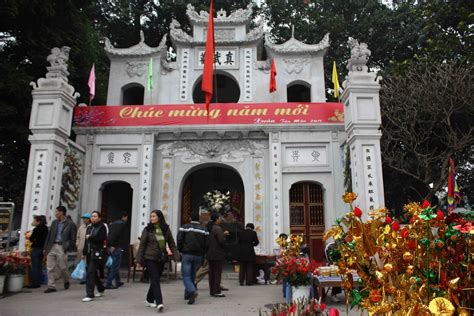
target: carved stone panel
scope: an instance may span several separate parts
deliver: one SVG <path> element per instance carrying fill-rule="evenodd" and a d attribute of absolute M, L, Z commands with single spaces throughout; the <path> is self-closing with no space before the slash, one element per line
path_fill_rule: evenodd
<path fill-rule="evenodd" d="M 298 147 L 289 147 L 291 146 L 285 148 L 285 166 L 323 166 L 328 164 L 328 159 L 327 146 L 321 145 L 322 146 Z"/>

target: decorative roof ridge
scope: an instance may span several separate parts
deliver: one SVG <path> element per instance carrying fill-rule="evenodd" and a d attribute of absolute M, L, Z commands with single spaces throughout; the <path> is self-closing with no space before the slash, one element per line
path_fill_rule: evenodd
<path fill-rule="evenodd" d="M 205 41 L 198 41 L 194 40 L 192 36 L 183 31 L 180 27 L 180 23 L 173 18 L 170 24 L 170 35 L 173 42 L 177 43 L 197 46 L 205 44 Z M 246 33 L 246 38 L 242 40 L 228 39 L 220 39 L 216 38 L 215 41 L 216 44 L 227 45 L 236 44 L 249 43 L 256 42 L 262 39 L 264 34 L 263 25 L 260 25 Z"/>
<path fill-rule="evenodd" d="M 292 37 L 284 43 L 280 44 L 276 44 L 270 34 L 268 33 L 265 34 L 265 46 L 270 50 L 276 53 L 283 54 L 300 54 L 302 53 L 315 54 L 329 47 L 329 33 L 326 33 L 322 40 L 316 44 L 306 44 L 298 40 L 294 36 L 294 32 L 292 32 Z"/>
<path fill-rule="evenodd" d="M 238 9 L 234 11 L 228 16 L 226 11 L 222 9 L 216 12 L 216 16 L 214 19 L 214 24 L 246 24 L 250 23 L 251 16 L 253 12 L 253 3 L 251 3 L 244 9 Z M 198 14 L 192 4 L 188 4 L 186 13 L 192 25 L 193 24 L 204 25 L 208 23 L 209 13 L 206 11 L 201 10 Z"/>
<path fill-rule="evenodd" d="M 162 38 L 158 46 L 156 47 L 152 47 L 148 46 L 145 42 L 145 37 L 143 32 L 141 29 L 140 34 L 140 42 L 133 46 L 126 48 L 116 48 L 113 46 L 108 38 L 104 38 L 105 44 L 104 48 L 106 52 L 109 56 L 147 56 L 161 52 L 164 49 L 166 49 L 166 41 L 167 35 L 165 34 Z"/>

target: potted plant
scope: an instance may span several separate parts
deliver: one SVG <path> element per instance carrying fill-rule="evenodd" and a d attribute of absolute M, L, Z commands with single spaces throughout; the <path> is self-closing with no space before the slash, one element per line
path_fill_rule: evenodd
<path fill-rule="evenodd" d="M 0 295 L 2 295 L 4 291 L 3 291 L 4 289 L 6 277 L 6 271 L 5 266 L 6 260 L 6 256 L 2 254 L 0 254 Z"/>
<path fill-rule="evenodd" d="M 317 264 L 314 260 L 310 260 L 305 257 L 295 257 L 285 256 L 278 260 L 274 268 L 274 272 L 278 272 L 291 287 L 292 291 L 292 300 L 296 301 L 300 299 L 309 298 L 312 279 L 312 274 L 314 274 L 317 268 Z"/>
<path fill-rule="evenodd" d="M 30 258 L 22 255 L 16 252 L 14 252 L 7 256 L 6 257 L 6 261 L 4 265 L 5 269 L 6 275 L 8 275 L 7 290 L 12 293 L 21 291 L 23 287 L 24 277 L 28 268 L 30 264 Z"/>
<path fill-rule="evenodd" d="M 339 315 L 336 309 L 332 308 L 329 314 L 326 305 L 321 303 L 314 299 L 303 299 L 292 303 L 288 304 L 287 303 L 274 305 L 271 312 L 259 312 L 260 316 L 316 316 Z"/>

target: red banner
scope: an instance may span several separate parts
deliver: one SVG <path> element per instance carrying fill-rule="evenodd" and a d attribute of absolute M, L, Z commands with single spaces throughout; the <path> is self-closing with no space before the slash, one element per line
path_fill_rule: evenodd
<path fill-rule="evenodd" d="M 94 106 L 76 107 L 74 113 L 74 127 L 119 126 L 142 126 L 165 125 L 201 125 L 224 124 L 261 124 L 265 125 L 278 124 L 331 124 L 344 123 L 343 104 L 339 103 L 264 103 L 254 104 L 232 103 L 218 103 L 209 105 L 209 120 L 205 104 L 148 105 L 104 106 Z"/>

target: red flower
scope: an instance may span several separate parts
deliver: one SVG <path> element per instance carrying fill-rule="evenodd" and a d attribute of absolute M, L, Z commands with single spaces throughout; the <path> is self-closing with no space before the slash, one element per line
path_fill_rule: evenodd
<path fill-rule="evenodd" d="M 453 229 L 460 231 L 462 233 L 470 233 L 470 231 L 474 231 L 474 225 L 473 227 L 472 222 L 467 222 L 460 225 L 453 226 Z"/>
<path fill-rule="evenodd" d="M 326 306 L 323 302 L 321 305 L 320 303 L 320 310 L 322 311 L 326 310 Z"/>
<path fill-rule="evenodd" d="M 430 202 L 429 202 L 426 200 L 424 200 L 422 206 L 423 209 L 425 209 L 430 206 Z"/>
<path fill-rule="evenodd" d="M 441 221 L 444 219 L 444 213 L 440 210 L 438 210 L 436 216 L 436 220 Z"/>
<path fill-rule="evenodd" d="M 398 222 L 396 221 L 394 221 L 392 225 L 392 230 L 396 232 L 397 231 L 400 229 L 400 226 Z"/>
<path fill-rule="evenodd" d="M 416 244 L 415 240 L 411 239 L 408 241 L 408 246 L 410 250 L 415 250 L 416 246 Z"/>
<path fill-rule="evenodd" d="M 362 210 L 360 208 L 356 207 L 353 212 L 355 216 L 360 218 L 362 215 Z"/>
<path fill-rule="evenodd" d="M 409 236 L 409 232 L 407 228 L 405 227 L 404 227 L 401 232 L 401 234 L 400 234 L 402 238 L 408 238 Z"/>
<path fill-rule="evenodd" d="M 387 215 L 385 219 L 385 223 L 387 224 L 391 224 L 392 222 L 392 218 L 391 217 Z"/>
<path fill-rule="evenodd" d="M 296 304 L 291 305 L 288 309 L 288 313 L 295 313 L 296 311 Z"/>

